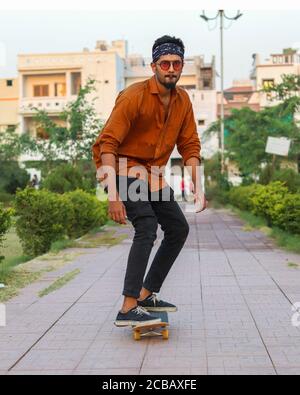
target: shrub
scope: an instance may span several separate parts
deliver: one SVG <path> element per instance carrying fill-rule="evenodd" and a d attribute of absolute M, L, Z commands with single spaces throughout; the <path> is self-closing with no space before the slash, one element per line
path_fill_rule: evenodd
<path fill-rule="evenodd" d="M 67 228 L 68 234 L 72 238 L 81 236 L 86 233 L 93 228 L 97 226 L 103 225 L 108 219 L 107 207 L 107 202 L 99 202 L 96 197 L 84 191 L 80 190 L 76 190 L 65 194 L 65 197 L 69 202 L 73 209 L 71 218 Z"/>
<path fill-rule="evenodd" d="M 62 194 L 66 192 L 73 191 L 77 189 L 81 189 L 83 186 L 82 175 L 78 169 L 69 164 L 63 164 L 58 166 L 53 170 L 49 174 L 42 183 L 42 187 L 50 191 Z"/>
<path fill-rule="evenodd" d="M 279 216 L 282 209 L 283 203 L 285 197 L 288 193 L 288 188 L 284 186 L 282 182 L 274 182 L 267 185 L 256 190 L 254 194 L 250 199 L 253 205 L 252 212 L 256 215 L 260 216 L 265 217 L 269 225 L 273 223 L 276 224 Z"/>
<path fill-rule="evenodd" d="M 274 225 L 291 233 L 300 234 L 300 194 L 293 194 L 289 192 L 287 187 L 282 182 L 274 182 L 265 186 L 260 184 L 247 187 L 237 187 L 232 189 L 229 193 L 229 197 L 230 203 L 242 210 L 249 211 L 258 216 L 266 219 L 269 225 Z"/>
<path fill-rule="evenodd" d="M 253 203 L 252 198 L 263 186 L 259 184 L 253 184 L 249 186 L 239 187 L 235 187 L 230 190 L 228 195 L 230 203 L 235 206 L 242 210 L 251 211 L 253 208 Z"/>
<path fill-rule="evenodd" d="M 96 171 L 93 163 L 87 161 L 83 161 L 78 163 L 76 167 L 74 167 L 70 164 L 67 163 L 61 164 L 54 168 L 47 176 L 42 183 L 42 187 L 50 191 L 62 194 L 63 193 L 73 191 L 77 189 L 81 189 L 90 192 L 94 190 L 96 186 Z"/>
<path fill-rule="evenodd" d="M 96 170 L 94 162 L 90 161 L 81 161 L 77 163 L 77 167 L 80 172 L 82 176 L 82 180 L 83 186 L 82 184 L 82 189 L 90 193 L 95 193 L 94 191 L 96 187 L 97 184 L 96 179 Z"/>
<path fill-rule="evenodd" d="M 276 220 L 274 220 L 274 224 L 291 233 L 300 234 L 300 194 L 287 194 L 284 199 L 280 208 L 277 213 Z"/>
<path fill-rule="evenodd" d="M 16 225 L 16 229 L 25 253 L 29 255 L 36 256 L 47 252 L 50 248 L 52 242 L 57 240 L 65 234 L 67 226 L 72 216 L 72 207 L 68 200 L 63 196 L 44 190 L 39 191 L 28 188 L 17 193 L 15 201 L 15 206 L 17 218 Z"/>
<path fill-rule="evenodd" d="M 5 210 L 1 204 L 0 206 L 0 248 L 2 248 L 4 237 L 9 228 L 11 224 L 11 211 L 6 209 Z M 0 263 L 4 258 L 4 257 L 0 255 Z"/>
<path fill-rule="evenodd" d="M 20 169 L 18 162 L 11 161 L 9 162 L 1 162 L 0 165 L 1 170 L 0 173 L 0 190 L 9 194 L 15 194 L 18 188 L 23 189 L 26 187 L 30 179 L 30 176 L 25 169 Z"/>
<path fill-rule="evenodd" d="M 296 173 L 293 169 L 290 169 L 286 168 L 288 169 L 276 170 L 272 178 L 272 181 L 279 181 L 283 183 L 289 190 L 290 192 L 295 193 L 300 192 L 300 174 Z"/>

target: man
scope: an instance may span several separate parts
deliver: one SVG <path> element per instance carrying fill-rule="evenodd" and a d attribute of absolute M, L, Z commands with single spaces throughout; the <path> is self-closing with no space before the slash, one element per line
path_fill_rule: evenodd
<path fill-rule="evenodd" d="M 132 85 L 119 94 L 111 114 L 102 131 L 93 146 L 93 155 L 97 167 L 99 181 L 108 180 L 109 217 L 120 224 L 126 224 L 126 215 L 134 227 L 135 233 L 132 246 L 129 254 L 123 292 L 124 302 L 115 322 L 116 326 L 139 325 L 160 322 L 151 312 L 160 311 L 176 311 L 177 307 L 171 303 L 161 300 L 156 296 L 185 242 L 189 231 L 189 226 L 178 204 L 174 199 L 174 191 L 167 184 L 159 169 L 166 165 L 175 145 L 183 158 L 184 165 L 190 166 L 195 193 L 194 200 L 202 199 L 202 208 L 206 205 L 205 196 L 201 195 L 198 174 L 200 162 L 200 142 L 198 136 L 191 103 L 187 93 L 176 85 L 181 75 L 184 63 L 184 44 L 179 38 L 164 36 L 155 41 L 152 50 L 152 60 L 151 67 L 154 74 L 152 78 Z M 164 233 L 164 238 L 155 256 L 145 280 L 144 276 L 149 258 L 156 236 L 158 222 Z M 140 198 L 136 199 L 127 195 L 136 181 L 139 181 Z M 116 176 L 108 177 L 109 169 L 116 170 Z M 111 192 L 116 189 L 115 197 Z M 169 194 L 168 200 L 163 198 Z"/>

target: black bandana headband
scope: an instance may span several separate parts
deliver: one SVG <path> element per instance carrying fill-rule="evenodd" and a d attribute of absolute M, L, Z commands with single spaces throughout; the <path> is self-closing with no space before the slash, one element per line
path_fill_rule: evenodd
<path fill-rule="evenodd" d="M 184 51 L 181 47 L 176 44 L 172 43 L 165 43 L 158 46 L 154 49 L 152 53 L 152 59 L 154 64 L 162 55 L 173 54 L 180 56 L 182 59 L 183 61 L 184 55 Z"/>

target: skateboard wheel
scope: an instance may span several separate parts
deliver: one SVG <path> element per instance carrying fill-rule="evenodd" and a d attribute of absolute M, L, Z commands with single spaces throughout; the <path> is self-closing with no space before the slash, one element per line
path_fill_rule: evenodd
<path fill-rule="evenodd" d="M 136 331 L 134 331 L 134 338 L 136 341 L 141 339 L 141 335 L 140 332 Z"/>
<path fill-rule="evenodd" d="M 162 331 L 162 336 L 164 340 L 167 340 L 169 337 L 169 333 L 168 329 L 166 329 Z"/>

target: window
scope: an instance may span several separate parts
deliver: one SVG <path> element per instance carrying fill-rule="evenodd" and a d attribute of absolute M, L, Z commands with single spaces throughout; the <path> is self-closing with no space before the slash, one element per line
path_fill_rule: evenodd
<path fill-rule="evenodd" d="M 269 88 L 274 87 L 274 79 L 264 79 L 263 78 L 262 83 L 263 88 Z"/>
<path fill-rule="evenodd" d="M 79 92 L 81 87 L 81 73 L 79 72 L 72 72 L 71 75 L 71 95 L 78 95 Z"/>
<path fill-rule="evenodd" d="M 66 84 L 64 83 L 55 83 L 55 96 L 62 97 L 66 96 Z"/>
<path fill-rule="evenodd" d="M 33 90 L 34 88 L 34 92 L 33 96 L 36 97 L 42 97 L 49 96 L 49 85 L 34 85 Z"/>
<path fill-rule="evenodd" d="M 203 119 L 198 119 L 198 126 L 204 126 L 205 124 L 205 120 Z"/>
<path fill-rule="evenodd" d="M 210 86 L 211 80 L 205 79 L 203 81 L 203 87 L 206 88 L 210 88 Z"/>
<path fill-rule="evenodd" d="M 49 139 L 49 136 L 44 129 L 45 128 L 39 127 L 36 130 L 36 137 L 39 139 L 44 139 L 42 140 Z"/>
<path fill-rule="evenodd" d="M 6 80 L 6 86 L 8 87 L 12 87 L 13 85 L 13 80 Z"/>

